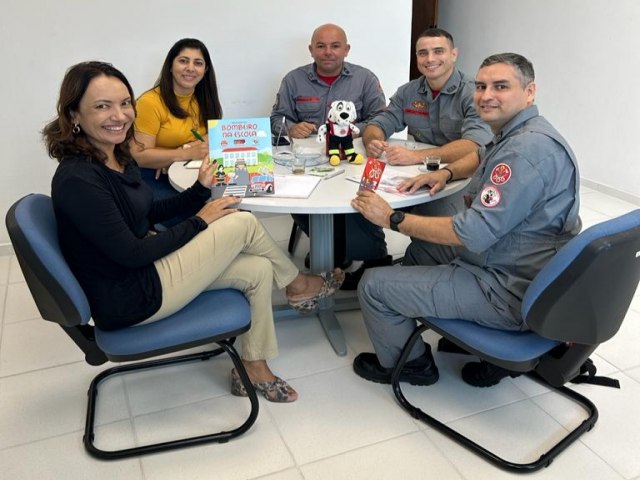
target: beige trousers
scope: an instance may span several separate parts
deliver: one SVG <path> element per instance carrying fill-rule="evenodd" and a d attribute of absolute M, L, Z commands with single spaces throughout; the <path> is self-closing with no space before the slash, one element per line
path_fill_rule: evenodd
<path fill-rule="evenodd" d="M 297 268 L 273 240 L 252 213 L 238 212 L 220 218 L 182 247 L 154 263 L 161 281 L 163 298 L 161 308 L 144 323 L 161 319 L 178 311 L 203 291 L 227 288 L 242 290 L 250 305 L 252 324 L 250 330 L 242 336 L 242 358 L 246 360 L 261 360 L 275 357 L 278 353 L 271 300 L 273 283 L 279 288 L 283 288 L 294 280 L 298 273 Z M 215 312 L 211 318 L 215 322 Z"/>

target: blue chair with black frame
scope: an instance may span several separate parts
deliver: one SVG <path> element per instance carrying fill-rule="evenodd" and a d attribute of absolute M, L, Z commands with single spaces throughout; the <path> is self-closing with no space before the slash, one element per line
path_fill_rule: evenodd
<path fill-rule="evenodd" d="M 526 291 L 522 305 L 522 316 L 529 331 L 505 331 L 485 327 L 464 319 L 420 318 L 418 326 L 407 342 L 392 375 L 393 390 L 397 400 L 407 412 L 504 470 L 522 473 L 531 472 L 549 465 L 557 455 L 594 426 L 598 418 L 598 409 L 589 399 L 564 385 L 568 382 L 579 383 L 591 383 L 619 387 L 618 380 L 594 376 L 595 369 L 589 357 L 599 345 L 615 335 L 626 315 L 640 280 L 640 209 L 588 228 L 565 245 L 538 274 Z M 401 371 L 414 344 L 428 328 L 435 331 L 453 347 L 477 356 L 484 361 L 511 372 L 513 377 L 525 373 L 584 408 L 588 417 L 534 461 L 527 463 L 517 463 L 506 460 L 411 404 L 401 390 L 399 380 Z M 496 434 L 496 425 L 490 425 L 486 431 Z"/>
<path fill-rule="evenodd" d="M 239 290 L 227 289 L 204 292 L 181 310 L 170 316 L 152 323 L 137 325 L 113 331 L 102 331 L 91 324 L 91 314 L 86 296 L 67 264 L 59 247 L 56 221 L 51 198 L 41 194 L 30 194 L 17 201 L 6 214 L 6 226 L 18 261 L 35 302 L 43 319 L 58 323 L 84 353 L 86 362 L 95 366 L 108 362 L 131 362 L 214 343 L 218 345 L 216 349 L 114 366 L 103 371 L 96 376 L 90 386 L 83 442 L 88 453 L 95 457 L 107 460 L 124 458 L 213 442 L 224 443 L 246 432 L 256 421 L 259 408 L 258 398 L 240 358 L 233 345 L 235 337 L 247 331 L 251 324 L 249 304 Z M 116 450 L 102 450 L 96 446 L 94 429 L 99 386 L 105 380 L 115 375 L 196 361 L 207 360 L 224 352 L 229 355 L 248 393 L 250 408 L 248 416 L 242 424 L 230 430 Z"/>

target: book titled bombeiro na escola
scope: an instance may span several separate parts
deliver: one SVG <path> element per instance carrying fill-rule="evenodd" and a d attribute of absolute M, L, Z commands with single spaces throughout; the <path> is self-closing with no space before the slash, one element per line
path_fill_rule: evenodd
<path fill-rule="evenodd" d="M 256 118 L 208 120 L 209 146 L 209 161 L 217 161 L 217 168 L 212 187 L 212 198 L 233 195 L 241 197 L 255 195 L 269 195 L 275 193 L 274 164 L 272 153 L 270 120 L 266 117 Z"/>

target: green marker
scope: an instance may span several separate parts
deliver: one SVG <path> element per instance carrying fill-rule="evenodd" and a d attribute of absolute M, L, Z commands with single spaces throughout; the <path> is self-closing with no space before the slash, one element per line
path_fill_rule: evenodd
<path fill-rule="evenodd" d="M 196 139 L 202 141 L 200 142 L 205 142 L 205 140 L 201 134 L 195 129 L 191 129 L 192 134 L 193 134 Z"/>

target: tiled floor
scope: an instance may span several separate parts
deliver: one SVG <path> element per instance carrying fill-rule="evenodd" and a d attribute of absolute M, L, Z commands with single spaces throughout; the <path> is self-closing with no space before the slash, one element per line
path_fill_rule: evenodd
<path fill-rule="evenodd" d="M 351 363 L 357 353 L 371 349 L 359 311 L 338 314 L 348 342 L 348 356 L 336 357 L 314 317 L 278 321 L 277 328 L 282 355 L 271 363 L 273 369 L 295 386 L 301 396 L 297 403 L 282 406 L 261 400 L 259 419 L 250 431 L 235 441 L 114 462 L 97 461 L 88 456 L 81 445 L 87 387 L 94 375 L 107 366 L 91 367 L 84 363 L 80 352 L 56 325 L 41 321 L 13 256 L 1 256 L 0 267 L 0 477 L 4 479 L 256 479 L 497 479 L 515 476 L 496 469 L 401 411 L 389 387 L 363 381 L 352 372 Z M 109 381 L 99 404 L 100 445 L 109 448 L 192 433 L 232 427 L 248 409 L 247 401 L 228 395 L 230 360 L 219 359 L 171 368 L 150 375 Z M 435 354 L 442 375 L 438 383 L 430 387 L 408 387 L 405 392 L 414 402 L 515 462 L 535 459 L 540 443 L 545 444 L 582 419 L 584 413 L 527 378 L 508 379 L 491 389 L 475 389 L 462 383 L 458 372 L 466 357 L 452 354 Z M 532 475 L 537 478 L 640 479 L 640 293 L 637 294 L 620 332 L 596 351 L 595 360 L 600 372 L 620 379 L 621 390 L 585 385 L 571 387 L 587 394 L 598 406 L 601 416 L 594 429 L 557 458 L 550 467 Z M 582 194 L 582 218 L 587 226 L 636 208 L 630 204 L 585 188 Z M 276 239 L 285 247 L 290 225 L 288 216 L 263 219 Z M 394 235 L 390 240 L 394 254 L 401 255 L 405 245 L 404 239 Z M 307 249 L 303 241 L 297 250 L 300 258 Z M 427 337 L 433 345 L 437 337 Z"/>

